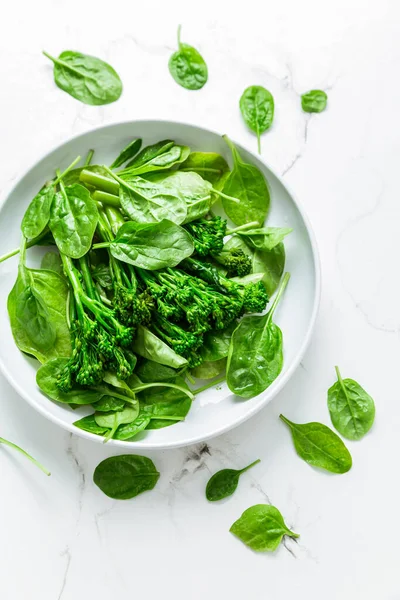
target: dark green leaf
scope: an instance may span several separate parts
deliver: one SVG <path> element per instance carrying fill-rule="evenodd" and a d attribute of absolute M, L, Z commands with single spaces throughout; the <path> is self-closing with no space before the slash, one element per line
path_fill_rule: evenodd
<path fill-rule="evenodd" d="M 69 358 L 55 358 L 42 365 L 37 372 L 36 377 L 37 384 L 43 393 L 53 400 L 63 403 L 80 405 L 93 404 L 100 400 L 104 396 L 105 392 L 87 388 L 76 386 L 68 393 L 62 392 L 57 385 L 57 378 L 68 362 Z"/>
<path fill-rule="evenodd" d="M 239 396 L 247 399 L 256 396 L 269 387 L 281 372 L 283 364 L 282 331 L 272 320 L 274 313 L 289 280 L 289 274 L 286 274 L 272 306 L 267 314 L 260 316 L 256 315 L 244 317 L 240 322 L 232 336 L 229 350 L 227 370 L 227 383 L 230 390 Z"/>
<path fill-rule="evenodd" d="M 59 275 L 63 277 L 64 275 L 62 262 L 60 254 L 54 252 L 48 251 L 43 257 L 41 263 L 41 269 L 53 271 Z"/>
<path fill-rule="evenodd" d="M 188 157 L 180 166 L 180 170 L 194 172 L 198 173 L 202 178 L 210 182 L 217 190 L 221 182 L 223 182 L 229 172 L 229 166 L 223 157 L 217 153 L 209 152 L 191 152 Z"/>
<path fill-rule="evenodd" d="M 173 166 L 178 165 L 186 160 L 190 153 L 190 148 L 186 146 L 177 145 L 173 142 L 169 140 L 165 140 L 144 148 L 133 160 L 129 162 L 125 169 L 117 173 L 122 177 L 139 175 L 156 171 L 161 171 L 167 169 L 171 169 Z"/>
<path fill-rule="evenodd" d="M 217 361 L 227 357 L 229 353 L 230 339 L 231 341 L 232 334 L 238 323 L 234 322 L 222 331 L 212 331 L 208 332 L 204 335 L 202 347 L 200 349 L 200 353 L 204 361 L 210 362 Z"/>
<path fill-rule="evenodd" d="M 287 535 L 295 539 L 300 536 L 288 529 L 279 510 L 271 505 L 260 504 L 251 507 L 245 511 L 239 519 L 231 526 L 230 531 L 244 543 L 253 550 L 258 552 L 273 551 L 277 549 L 284 535 Z"/>
<path fill-rule="evenodd" d="M 183 87 L 190 90 L 197 90 L 202 88 L 208 80 L 208 71 L 207 66 L 203 58 L 197 50 L 191 46 L 180 41 L 180 34 L 181 26 L 178 27 L 178 51 L 173 54 L 169 61 L 169 71 L 176 82 Z"/>
<path fill-rule="evenodd" d="M 118 168 L 128 161 L 132 159 L 139 151 L 141 147 L 142 143 L 142 139 L 136 138 L 131 141 L 120 153 L 116 159 L 115 159 L 110 168 L 114 169 Z"/>
<path fill-rule="evenodd" d="M 125 407 L 126 403 L 120 398 L 113 398 L 115 397 L 104 395 L 100 400 L 96 402 L 93 406 L 97 412 L 118 412 L 122 411 Z"/>
<path fill-rule="evenodd" d="M 151 420 L 151 416 L 144 413 L 140 413 L 134 421 L 128 424 L 122 425 L 119 426 L 113 437 L 115 439 L 125 441 L 129 440 L 134 437 L 141 432 L 146 429 L 149 424 Z"/>
<path fill-rule="evenodd" d="M 224 194 L 240 199 L 239 204 L 225 198 L 223 198 L 223 206 L 226 213 L 231 220 L 238 226 L 253 221 L 257 221 L 261 227 L 264 223 L 269 210 L 270 200 L 270 195 L 267 183 L 262 173 L 256 166 L 243 162 L 236 148 L 227 136 L 223 136 L 225 140 L 231 149 L 234 163 L 233 168 L 226 180 L 223 190 Z"/>
<path fill-rule="evenodd" d="M 260 135 L 271 127 L 274 116 L 274 100 L 270 92 L 263 87 L 254 85 L 247 88 L 243 93 L 240 99 L 240 109 L 244 120 L 248 127 L 257 135 L 258 147 L 259 154 L 261 152 Z"/>
<path fill-rule="evenodd" d="M 280 415 L 281 420 L 289 426 L 297 454 L 310 465 L 324 469 L 331 472 L 340 474 L 348 472 L 352 465 L 352 459 L 350 454 L 343 442 L 333 431 L 326 426 L 320 423 L 314 422 L 303 424 L 296 424 L 288 420 L 282 415 Z"/>
<path fill-rule="evenodd" d="M 21 225 L 21 230 L 24 236 L 28 239 L 34 238 L 41 234 L 48 224 L 50 217 L 50 210 L 55 194 L 55 189 L 53 185 L 43 187 L 30 203 L 24 215 Z"/>
<path fill-rule="evenodd" d="M 145 491 L 153 489 L 157 482 L 160 475 L 151 459 L 143 456 L 133 455 L 121 455 L 110 457 L 101 462 L 95 469 L 93 477 L 94 483 L 108 496 L 115 499 L 130 499 Z"/>
<path fill-rule="evenodd" d="M 193 253 L 194 249 L 192 238 L 185 230 L 165 218 L 161 222 L 148 224 L 128 222 L 121 226 L 114 240 L 110 245 L 111 252 L 115 258 L 122 261 L 147 270 L 154 270 L 174 266 Z"/>
<path fill-rule="evenodd" d="M 219 471 L 212 476 L 208 482 L 206 488 L 206 498 L 210 501 L 217 501 L 225 498 L 231 495 L 235 492 L 239 481 L 240 475 L 248 470 L 255 465 L 260 462 L 260 458 L 241 470 L 225 469 Z"/>
<path fill-rule="evenodd" d="M 73 425 L 85 431 L 98 435 L 102 436 L 108 433 L 108 428 L 101 427 L 96 423 L 94 414 L 82 418 L 79 420 L 74 422 Z"/>
<path fill-rule="evenodd" d="M 256 229 L 251 229 L 244 231 L 240 231 L 235 234 L 245 241 L 250 248 L 262 251 L 270 251 L 283 241 L 286 236 L 293 231 L 292 228 L 266 227 Z"/>
<path fill-rule="evenodd" d="M 58 59 L 53 57 L 44 51 L 44 55 L 54 62 L 54 79 L 58 87 L 65 91 L 78 100 L 86 104 L 93 105 L 103 105 L 116 101 L 120 96 L 122 92 L 122 83 L 116 71 L 107 63 L 97 58 L 77 52 L 68 50 L 61 53 Z"/>
<path fill-rule="evenodd" d="M 151 360 L 143 360 L 140 364 L 136 369 L 135 372 L 142 382 L 147 383 L 159 381 L 160 382 L 165 381 L 169 381 L 176 378 L 186 367 L 178 371 L 175 369 L 158 363 Z"/>
<path fill-rule="evenodd" d="M 114 411 L 107 413 L 95 413 L 95 421 L 99 427 L 105 427 L 110 430 L 106 436 L 104 442 L 106 442 L 113 437 L 119 426 L 132 423 L 139 415 L 139 405 L 138 401 L 136 407 L 132 406 L 126 407 L 119 411 Z"/>
<path fill-rule="evenodd" d="M 187 365 L 187 360 L 177 354 L 166 344 L 148 329 L 145 326 L 139 325 L 137 330 L 137 334 L 132 346 L 132 350 L 141 357 L 146 358 L 157 363 L 174 368 L 179 368 Z"/>
<path fill-rule="evenodd" d="M 98 210 L 95 202 L 91 197 L 89 191 L 78 183 L 65 188 L 61 183 L 61 191 L 56 193 L 51 209 L 50 223 L 49 224 L 58 247 L 61 252 L 72 258 L 80 258 L 89 251 L 98 220 Z"/>
<path fill-rule="evenodd" d="M 327 95 L 324 91 L 320 90 L 311 90 L 301 96 L 301 102 L 303 111 L 310 113 L 319 113 L 325 110 L 327 103 Z"/>
<path fill-rule="evenodd" d="M 339 433 L 348 439 L 353 440 L 359 440 L 369 431 L 373 424 L 375 416 L 375 405 L 373 400 L 361 386 L 355 381 L 351 379 L 342 379 L 339 368 L 335 366 L 338 380 L 328 391 L 328 406 L 332 422 Z"/>

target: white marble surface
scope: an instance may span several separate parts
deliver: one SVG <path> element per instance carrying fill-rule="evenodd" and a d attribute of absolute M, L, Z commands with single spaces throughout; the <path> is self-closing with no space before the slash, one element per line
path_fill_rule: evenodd
<path fill-rule="evenodd" d="M 91 481 L 95 465 L 114 451 L 67 434 L 37 414 L 0 378 L 1 435 L 23 445 L 53 471 L 49 479 L 7 449 L 1 448 L 0 543 L 0 595 L 6 600 L 74 600 L 131 597 L 185 599 L 285 599 L 400 600 L 399 565 L 399 454 L 400 402 L 398 394 L 400 305 L 399 254 L 400 201 L 399 196 L 400 123 L 399 118 L 400 8 L 397 0 L 314 2 L 281 1 L 274 3 L 248 1 L 235 11 L 231 2 L 169 3 L 100 2 L 26 1 L 8 4 L 0 25 L 0 68 L 1 194 L 42 154 L 71 135 L 113 121 L 138 118 L 176 118 L 214 128 L 255 147 L 256 143 L 241 121 L 237 103 L 244 86 L 255 83 L 265 85 L 275 96 L 276 116 L 273 128 L 263 139 L 263 157 L 286 178 L 306 206 L 320 245 L 323 274 L 322 304 L 313 341 L 301 366 L 285 390 L 254 419 L 204 446 L 149 454 L 162 472 L 158 488 L 131 501 L 115 502 L 102 495 Z M 339 363 L 344 375 L 358 379 L 376 400 L 377 416 L 372 432 L 360 443 L 349 443 L 355 466 L 346 476 L 332 476 L 315 471 L 296 456 L 286 430 L 277 418 L 280 411 L 299 422 L 318 420 L 329 424 L 325 392 L 334 380 L 334 364 Z M 50 63 L 40 55 L 42 48 L 54 54 L 70 47 L 108 59 L 124 79 L 124 94 L 117 103 L 104 107 L 83 106 L 53 85 Z M 274 555 L 255 555 L 229 534 L 229 525 L 250 505 L 270 500 L 300 536 L 298 544 L 288 539 Z M 176 23 L 183 22 L 183 39 L 197 46 L 208 60 L 210 82 L 200 92 L 188 92 L 177 86 L 168 73 L 167 60 L 175 45 Z M 219 505 L 208 505 L 203 490 L 210 473 L 226 465 L 239 466 L 259 457 L 263 462 L 243 477 L 235 497 Z M 300 109 L 299 93 L 315 86 L 329 91 L 329 109 L 321 115 L 306 116 Z"/>

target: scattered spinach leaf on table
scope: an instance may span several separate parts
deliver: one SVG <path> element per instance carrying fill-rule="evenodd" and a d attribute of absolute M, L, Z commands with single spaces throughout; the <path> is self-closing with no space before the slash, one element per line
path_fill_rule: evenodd
<path fill-rule="evenodd" d="M 259 394 L 269 387 L 281 372 L 283 364 L 283 350 L 282 333 L 280 329 L 272 320 L 274 313 L 289 280 L 290 275 L 287 273 L 284 277 L 275 299 L 268 313 L 261 316 L 256 315 L 246 316 L 242 319 L 233 333 L 230 344 L 227 369 L 227 383 L 230 390 L 237 395 L 246 399 L 251 398 Z"/>
<path fill-rule="evenodd" d="M 110 457 L 101 462 L 96 468 L 94 472 L 93 479 L 94 483 L 99 487 L 104 494 L 114 499 L 130 499 L 145 491 L 153 489 L 158 481 L 160 474 L 157 470 L 152 460 L 146 457 L 137 455 L 121 455 Z"/>
<path fill-rule="evenodd" d="M 320 423 L 314 422 L 303 424 L 296 424 L 290 421 L 281 414 L 280 418 L 290 429 L 297 454 L 310 465 L 321 468 L 334 473 L 342 474 L 348 472 L 352 465 L 352 459 L 348 450 L 340 438 L 328 427 Z"/>
<path fill-rule="evenodd" d="M 238 226 L 249 222 L 257 221 L 262 228 L 269 210 L 270 202 L 270 194 L 266 180 L 260 170 L 254 165 L 246 163 L 242 160 L 238 151 L 226 134 L 223 138 L 231 149 L 233 158 L 233 168 L 226 180 L 223 188 L 223 192 L 228 195 L 239 199 L 240 203 L 238 204 L 223 197 L 223 207 L 228 217 Z"/>
<path fill-rule="evenodd" d="M 320 90 L 311 90 L 301 96 L 301 102 L 303 111 L 310 113 L 319 113 L 325 110 L 327 103 L 327 95 L 324 91 Z"/>
<path fill-rule="evenodd" d="M 300 536 L 293 532 L 287 527 L 279 510 L 272 505 L 258 504 L 247 509 L 237 521 L 231 526 L 230 531 L 244 543 L 253 550 L 258 552 L 273 551 L 277 549 L 284 535 L 295 538 Z"/>
<path fill-rule="evenodd" d="M 107 63 L 95 57 L 77 52 L 69 50 L 62 52 L 57 59 L 46 52 L 42 53 L 54 63 L 54 80 L 58 87 L 83 103 L 91 105 L 104 105 L 118 100 L 122 92 L 122 83 L 116 71 Z"/>
<path fill-rule="evenodd" d="M 268 130 L 272 124 L 274 116 L 274 99 L 270 92 L 261 86 L 254 85 L 245 89 L 241 97 L 239 102 L 241 113 L 246 124 L 257 135 L 258 151 L 261 155 L 261 134 Z"/>
<path fill-rule="evenodd" d="M 244 468 L 239 470 L 231 469 L 224 469 L 219 471 L 212 476 L 208 482 L 206 488 L 206 498 L 210 501 L 218 501 L 227 497 L 233 494 L 237 488 L 240 476 L 245 472 L 260 462 L 259 458 Z"/>
<path fill-rule="evenodd" d="M 338 366 L 335 367 L 338 380 L 328 391 L 328 406 L 332 422 L 337 431 L 346 438 L 352 440 L 360 440 L 369 431 L 373 424 L 375 416 L 375 405 L 373 400 L 361 386 L 355 381 L 351 379 L 342 379 Z"/>
<path fill-rule="evenodd" d="M 180 36 L 181 30 L 181 25 L 178 26 L 178 50 L 171 57 L 169 61 L 169 71 L 176 82 L 183 87 L 190 90 L 197 90 L 202 88 L 208 80 L 208 71 L 206 63 L 200 53 L 193 47 L 187 44 L 181 42 Z"/>

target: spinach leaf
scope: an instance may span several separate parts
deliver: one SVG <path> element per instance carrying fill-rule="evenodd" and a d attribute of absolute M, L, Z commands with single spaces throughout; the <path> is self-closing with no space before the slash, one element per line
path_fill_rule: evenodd
<path fill-rule="evenodd" d="M 141 147 L 142 143 L 142 139 L 138 138 L 134 139 L 124 148 L 113 162 L 110 169 L 118 168 L 128 161 L 132 159 L 139 151 Z"/>
<path fill-rule="evenodd" d="M 244 543 L 253 550 L 258 552 L 273 551 L 277 549 L 284 535 L 287 535 L 295 539 L 300 536 L 288 529 L 279 510 L 273 506 L 264 504 L 260 504 L 251 507 L 245 511 L 239 519 L 231 526 L 230 531 Z"/>
<path fill-rule="evenodd" d="M 225 498 L 233 494 L 237 488 L 240 476 L 242 474 L 260 462 L 260 458 L 241 470 L 227 469 L 220 470 L 211 477 L 206 486 L 206 498 L 210 501 L 217 501 Z"/>
<path fill-rule="evenodd" d="M 142 382 L 146 383 L 158 381 L 160 382 L 165 381 L 169 381 L 176 378 L 183 371 L 187 368 L 185 367 L 178 371 L 175 369 L 158 363 L 151 360 L 143 360 L 136 369 L 135 372 Z"/>
<path fill-rule="evenodd" d="M 247 316 L 242 319 L 232 335 L 229 351 L 227 370 L 227 383 L 230 390 L 237 395 L 247 399 L 256 396 L 269 387 L 281 372 L 283 364 L 282 333 L 280 329 L 272 320 L 274 313 L 289 280 L 290 276 L 288 272 L 284 277 L 275 299 L 270 310 L 266 315 L 258 316 Z"/>
<path fill-rule="evenodd" d="M 83 417 L 79 420 L 74 422 L 73 425 L 85 431 L 98 435 L 102 436 L 108 432 L 108 428 L 97 425 L 94 414 Z"/>
<path fill-rule="evenodd" d="M 310 113 L 319 113 L 325 110 L 327 103 L 327 95 L 324 91 L 320 90 L 311 90 L 301 96 L 301 102 L 303 111 Z"/>
<path fill-rule="evenodd" d="M 261 154 L 261 146 L 260 135 L 270 128 L 272 124 L 274 116 L 274 99 L 270 92 L 261 86 L 254 85 L 245 89 L 240 99 L 240 109 L 244 120 L 248 127 L 257 135 L 258 149 L 259 154 Z"/>
<path fill-rule="evenodd" d="M 92 271 L 91 272 L 93 280 L 97 283 L 103 288 L 107 290 L 113 290 L 113 279 L 110 270 L 109 266 L 108 266 L 103 263 L 99 263 L 98 265 L 92 267 Z"/>
<path fill-rule="evenodd" d="M 73 168 L 81 160 L 79 155 L 56 180 L 45 185 L 31 201 L 25 213 L 21 223 L 21 230 L 23 234 L 27 239 L 32 240 L 41 234 L 49 223 L 51 206 L 56 192 L 56 186 Z"/>
<path fill-rule="evenodd" d="M 160 475 L 151 459 L 143 456 L 133 455 L 121 455 L 110 457 L 101 462 L 96 468 L 94 472 L 93 479 L 94 483 L 108 496 L 114 499 L 130 499 L 145 491 L 153 489 L 157 482 Z"/>
<path fill-rule="evenodd" d="M 72 258 L 79 258 L 85 255 L 89 251 L 98 220 L 98 210 L 95 202 L 91 197 L 89 192 L 86 188 L 79 184 L 70 185 L 65 188 L 62 182 L 60 184 L 60 192 L 57 192 L 52 203 L 49 225 L 60 252 Z"/>
<path fill-rule="evenodd" d="M 237 325 L 237 322 L 233 322 L 225 329 L 221 331 L 213 331 L 207 332 L 204 336 L 202 345 L 199 351 L 204 361 L 211 362 L 218 361 L 228 356 L 231 337 Z"/>
<path fill-rule="evenodd" d="M 283 241 L 286 235 L 292 232 L 293 228 L 265 227 L 261 228 L 243 231 L 238 231 L 235 235 L 244 240 L 250 248 L 262 251 L 270 251 Z"/>
<path fill-rule="evenodd" d="M 219 188 L 223 183 L 229 171 L 229 167 L 225 159 L 219 154 L 211 152 L 191 152 L 188 157 L 179 167 L 179 170 L 198 173 L 204 179 L 211 183 L 214 187 Z"/>
<path fill-rule="evenodd" d="M 314 422 L 303 424 L 296 424 L 290 421 L 281 414 L 280 418 L 290 428 L 295 448 L 298 455 L 310 465 L 324 469 L 331 472 L 340 474 L 348 472 L 352 465 L 352 459 L 348 450 L 340 438 L 330 429 L 326 426 L 320 423 Z"/>
<path fill-rule="evenodd" d="M 178 165 L 186 160 L 190 153 L 190 148 L 186 146 L 176 145 L 174 141 L 165 140 L 146 147 L 135 157 L 127 164 L 126 168 L 119 172 L 118 175 L 123 178 L 127 175 L 131 176 L 138 175 L 155 171 L 161 171 L 167 169 L 171 169 L 173 166 Z"/>
<path fill-rule="evenodd" d="M 124 441 L 129 440 L 134 437 L 141 432 L 146 429 L 149 424 L 151 420 L 151 416 L 144 413 L 140 413 L 134 421 L 128 424 L 122 425 L 119 426 L 113 437 L 115 439 Z"/>
<path fill-rule="evenodd" d="M 63 269 L 62 261 L 60 255 L 54 252 L 48 251 L 50 252 L 46 252 L 42 259 L 41 264 L 41 269 L 53 271 L 59 275 L 63 277 L 64 276 Z"/>
<path fill-rule="evenodd" d="M 97 413 L 102 412 L 100 413 L 107 412 L 118 412 L 122 411 L 125 407 L 125 401 L 120 398 L 113 398 L 115 397 L 105 395 L 98 401 L 93 405 Z"/>
<path fill-rule="evenodd" d="M 135 395 L 131 388 L 132 387 L 130 378 L 126 381 L 119 379 L 116 374 L 110 371 L 106 371 L 103 377 L 103 381 L 113 387 L 123 390 L 125 396 L 135 399 Z M 133 374 L 131 376 L 133 379 Z"/>
<path fill-rule="evenodd" d="M 104 390 L 85 388 L 77 385 L 68 393 L 62 392 L 57 385 L 57 378 L 64 368 L 68 361 L 68 358 L 61 357 L 50 360 L 41 366 L 37 372 L 36 377 L 37 384 L 43 393 L 53 400 L 62 403 L 81 405 L 93 404 L 100 400 L 106 393 Z"/>
<path fill-rule="evenodd" d="M 375 405 L 373 400 L 361 386 L 355 381 L 351 379 L 342 379 L 339 369 L 336 365 L 336 371 L 338 380 L 328 391 L 328 406 L 332 422 L 339 433 L 348 439 L 353 440 L 359 440 L 369 431 L 373 424 L 375 416 Z"/>
<path fill-rule="evenodd" d="M 42 53 L 54 63 L 54 78 L 57 86 L 78 100 L 86 104 L 93 105 L 102 105 L 111 103 L 118 100 L 122 92 L 122 83 L 116 71 L 107 63 L 97 58 L 77 52 L 68 50 L 61 53 L 59 57 L 55 58 L 46 52 Z"/>
<path fill-rule="evenodd" d="M 256 221 L 262 226 L 268 213 L 270 202 L 270 194 L 267 183 L 263 175 L 256 166 L 243 162 L 236 148 L 227 136 L 223 136 L 226 142 L 231 149 L 234 163 L 233 168 L 226 180 L 223 188 L 223 192 L 240 200 L 239 204 L 225 198 L 222 199 L 224 209 L 228 217 L 237 225 L 241 225 L 249 222 Z"/>
<path fill-rule="evenodd" d="M 144 413 L 151 416 L 151 420 L 145 429 L 159 429 L 176 423 L 185 419 L 191 408 L 192 399 L 183 393 L 180 389 L 174 388 L 166 388 L 161 390 L 158 388 L 151 388 L 140 394 L 140 399 Z M 185 387 L 188 392 L 189 388 L 183 379 L 178 377 L 173 381 L 180 387 Z"/>
<path fill-rule="evenodd" d="M 156 270 L 177 265 L 185 258 L 191 255 L 194 250 L 193 242 L 191 236 L 182 228 L 170 221 L 164 219 L 157 223 L 141 223 L 127 222 L 120 227 L 113 242 L 106 242 L 95 244 L 93 248 L 109 247 L 113 256 L 119 260 L 147 270 Z"/>
<path fill-rule="evenodd" d="M 105 427 L 110 430 L 105 437 L 104 444 L 112 438 L 120 425 L 133 423 L 132 422 L 136 419 L 139 414 L 139 402 L 136 407 L 126 407 L 119 411 L 114 411 L 107 413 L 98 413 L 96 412 L 94 417 L 96 422 L 99 427 Z"/>
<path fill-rule="evenodd" d="M 195 48 L 187 44 L 182 43 L 180 39 L 181 25 L 178 26 L 178 51 L 173 54 L 169 61 L 169 71 L 176 82 L 183 87 L 190 90 L 197 90 L 202 88 L 208 80 L 208 71 L 207 66 L 203 58 Z"/>
<path fill-rule="evenodd" d="M 205 361 L 200 365 L 196 367 L 192 368 L 190 372 L 192 376 L 198 379 L 211 379 L 215 377 L 221 373 L 225 371 L 227 361 L 225 357 L 221 359 L 216 361 Z"/>
<path fill-rule="evenodd" d="M 132 346 L 132 350 L 137 354 L 142 357 L 163 365 L 174 368 L 178 368 L 187 366 L 187 360 L 181 356 L 177 354 L 166 344 L 146 327 L 142 325 L 138 325 L 137 334 Z"/>
<path fill-rule="evenodd" d="M 6 445 L 7 446 L 15 450 L 21 454 L 25 457 L 31 462 L 35 465 L 41 470 L 48 476 L 52 475 L 51 474 L 48 470 L 29 454 L 27 452 L 17 445 L 1 437 L 0 438 L 0 444 Z"/>

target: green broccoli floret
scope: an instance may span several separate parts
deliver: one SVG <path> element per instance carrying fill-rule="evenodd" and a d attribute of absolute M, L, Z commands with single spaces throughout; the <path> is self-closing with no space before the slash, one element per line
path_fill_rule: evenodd
<path fill-rule="evenodd" d="M 184 227 L 192 236 L 196 253 L 203 257 L 212 254 L 219 254 L 222 250 L 226 233 L 227 221 L 219 216 L 216 216 L 208 220 L 203 218 L 184 225 Z"/>
<path fill-rule="evenodd" d="M 251 258 L 240 249 L 233 248 L 232 250 L 226 250 L 217 255 L 213 254 L 214 259 L 223 266 L 226 267 L 228 276 L 235 276 L 244 277 L 250 273 L 252 267 Z"/>

